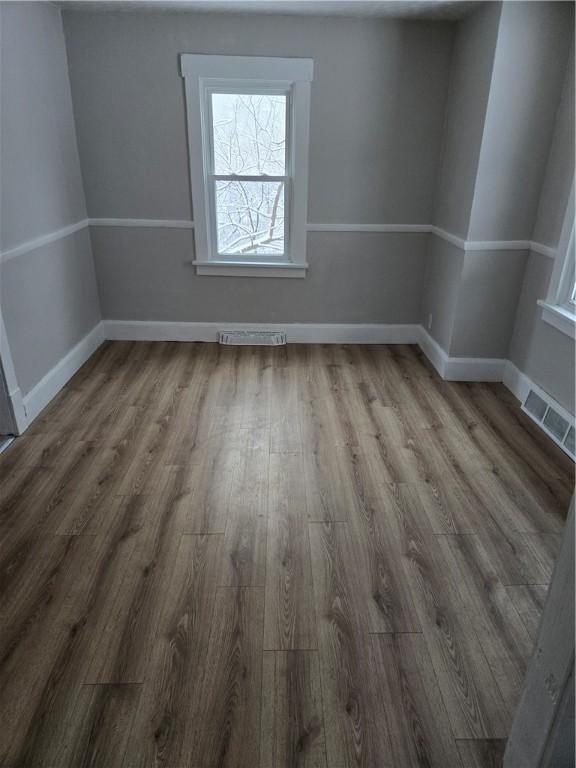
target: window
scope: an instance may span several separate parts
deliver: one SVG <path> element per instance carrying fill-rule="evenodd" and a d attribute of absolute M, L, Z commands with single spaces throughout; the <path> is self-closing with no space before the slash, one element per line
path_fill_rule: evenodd
<path fill-rule="evenodd" d="M 575 240 L 574 189 L 573 185 L 568 204 L 556 256 L 547 299 L 539 302 L 543 309 L 542 317 L 547 322 L 563 332 L 573 337 L 575 336 L 576 322 L 576 255 Z"/>
<path fill-rule="evenodd" d="M 311 60 L 183 54 L 181 58 L 182 74 L 185 80 L 189 143 L 190 173 L 194 214 L 196 258 L 194 262 L 200 274 L 304 277 L 306 269 L 306 235 L 308 140 L 310 90 L 313 66 Z"/>

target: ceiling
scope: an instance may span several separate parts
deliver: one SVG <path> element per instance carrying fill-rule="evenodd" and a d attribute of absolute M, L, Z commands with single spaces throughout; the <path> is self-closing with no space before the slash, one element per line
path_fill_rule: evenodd
<path fill-rule="evenodd" d="M 398 18 L 455 19 L 464 18 L 481 0 L 472 0 L 467 2 L 451 0 L 306 0 L 107 0 L 62 0 L 56 4 L 61 8 L 86 11 L 175 11 L 234 13 L 252 13 L 338 16 L 379 18 L 383 17 Z"/>

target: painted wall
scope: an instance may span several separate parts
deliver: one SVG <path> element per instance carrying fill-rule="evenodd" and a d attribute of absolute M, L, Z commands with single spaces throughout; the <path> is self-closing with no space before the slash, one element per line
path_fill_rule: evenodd
<path fill-rule="evenodd" d="M 560 102 L 556 116 L 553 136 L 547 162 L 532 239 L 555 247 L 559 240 L 567 201 L 569 197 L 575 165 L 575 78 L 574 43 L 572 45 L 566 68 Z"/>
<path fill-rule="evenodd" d="M 448 351 L 452 357 L 466 357 L 506 358 L 514 324 L 515 314 L 527 260 L 527 253 L 523 251 L 502 251 L 484 252 L 466 251 L 464 256 L 454 320 L 453 332 Z"/>
<path fill-rule="evenodd" d="M 458 23 L 451 66 L 449 94 L 445 120 L 441 167 L 438 179 L 434 217 L 434 224 L 465 239 L 467 235 L 483 134 L 486 110 L 490 89 L 501 8 L 501 2 L 488 2 Z"/>
<path fill-rule="evenodd" d="M 198 277 L 190 263 L 193 240 L 191 231 L 98 227 L 92 233 L 93 248 L 99 256 L 96 262 L 103 316 L 109 319 L 196 321 L 260 322 L 263 317 L 269 322 L 354 323 L 418 323 L 426 253 L 427 234 L 412 235 L 369 233 L 309 233 L 310 269 L 306 279 L 266 278 Z"/>
<path fill-rule="evenodd" d="M 530 239 L 534 226 L 551 140 L 574 28 L 574 8 L 572 2 L 504 2 L 500 19 L 492 79 L 487 108 L 468 234 L 469 240 L 503 240 Z"/>
<path fill-rule="evenodd" d="M 313 57 L 315 64 L 311 111 L 309 221 L 319 223 L 429 223 L 431 219 L 449 73 L 453 24 L 441 22 L 432 23 L 308 17 L 167 13 L 64 13 L 72 89 L 89 216 L 94 217 L 191 219 L 183 82 L 178 71 L 178 54 L 188 52 Z M 156 319 L 341 322 L 418 322 L 423 276 L 423 235 L 383 235 L 313 233 L 308 237 L 310 272 L 304 280 L 197 277 L 186 263 L 193 258 L 192 235 L 180 232 L 97 229 L 91 234 L 104 317 Z M 150 275 L 156 276 L 153 289 L 147 282 Z"/>
<path fill-rule="evenodd" d="M 533 239 L 556 247 L 574 170 L 574 59 L 570 49 L 573 26 L 573 3 L 505 3 L 500 13 L 497 3 L 484 6 L 458 25 L 446 125 L 442 167 L 439 180 L 435 223 L 470 240 Z M 516 365 L 565 405 L 573 409 L 574 369 L 574 347 L 561 333 L 542 322 L 536 300 L 546 295 L 552 264 L 547 257 L 520 251 L 465 251 L 431 236 L 420 321 L 427 327 L 431 316 L 430 333 L 450 356 L 511 358 Z"/>
<path fill-rule="evenodd" d="M 2 96 L 0 157 L 2 166 L 1 223 L 1 246 L 3 250 L 62 228 L 86 217 L 86 211 L 71 102 L 65 45 L 60 13 L 52 4 L 26 3 L 2 3 L 1 8 L 1 82 Z M 25 394 L 99 321 L 100 315 L 89 236 L 85 231 L 4 262 L 0 266 L 0 294 L 2 311 L 20 390 Z"/>
<path fill-rule="evenodd" d="M 450 84 L 445 119 L 441 164 L 436 191 L 434 224 L 466 240 L 468 232 L 486 113 L 492 78 L 494 60 L 502 3 L 491 2 L 484 4 L 457 24 L 451 66 Z M 451 353 L 464 270 L 466 255 L 462 249 L 435 235 L 430 235 L 421 317 L 422 324 L 446 352 Z M 462 343 L 461 336 L 461 345 L 469 349 L 473 347 L 470 339 Z"/>
<path fill-rule="evenodd" d="M 178 55 L 183 52 L 312 57 L 316 61 L 311 110 L 309 222 L 430 223 L 441 136 L 452 39 L 451 24 L 330 18 L 176 13 L 93 13 L 64 12 L 72 89 L 88 208 L 91 217 L 190 218 L 183 82 L 179 74 Z"/>
<path fill-rule="evenodd" d="M 8 334 L 13 360 L 21 392 L 26 393 L 87 334 L 101 321 L 89 232 L 85 229 L 70 236 L 2 263 L 2 311 Z"/>
<path fill-rule="evenodd" d="M 528 263 L 519 300 L 509 355 L 514 364 L 571 412 L 575 412 L 574 396 L 575 390 L 575 350 L 573 341 L 566 335 L 542 320 L 541 311 L 536 300 L 546 298 L 554 261 L 537 253 L 531 253 Z M 539 239 L 554 247 L 558 244 L 574 172 L 574 144 L 575 140 L 574 121 L 574 50 L 573 46 L 566 69 L 561 100 L 557 114 L 534 231 L 534 239 Z"/>
<path fill-rule="evenodd" d="M 431 234 L 429 241 L 427 256 L 427 266 L 421 312 L 421 323 L 445 351 L 449 350 L 453 333 L 453 328 L 464 261 L 464 251 L 441 238 Z"/>

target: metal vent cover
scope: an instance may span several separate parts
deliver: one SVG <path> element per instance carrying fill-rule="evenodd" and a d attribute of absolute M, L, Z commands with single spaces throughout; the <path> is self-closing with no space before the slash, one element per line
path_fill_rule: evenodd
<path fill-rule="evenodd" d="M 522 405 L 522 410 L 530 416 L 552 440 L 560 446 L 571 458 L 576 460 L 575 451 L 575 437 L 574 418 L 554 400 L 542 390 L 531 387 Z"/>
<path fill-rule="evenodd" d="M 221 330 L 219 333 L 219 343 L 226 345 L 254 345 L 277 346 L 286 344 L 286 333 L 281 331 L 251 330 Z"/>

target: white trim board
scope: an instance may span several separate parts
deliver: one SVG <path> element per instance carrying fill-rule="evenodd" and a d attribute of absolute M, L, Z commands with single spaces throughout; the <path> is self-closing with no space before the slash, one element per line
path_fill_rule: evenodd
<path fill-rule="evenodd" d="M 556 256 L 556 249 L 534 241 L 517 240 L 509 241 L 466 241 L 460 237 L 434 225 L 426 224 L 367 224 L 329 223 L 307 223 L 306 232 L 402 233 L 431 233 L 465 251 L 503 251 L 526 250 L 552 258 Z M 193 220 L 125 218 L 88 218 L 0 252 L 0 262 L 9 260 L 68 236 L 87 227 L 180 229 L 193 230 L 195 225 Z"/>
<path fill-rule="evenodd" d="M 466 252 L 476 252 L 513 251 L 522 250 L 531 251 L 554 259 L 556 254 L 556 249 L 546 245 L 534 241 L 528 240 L 473 241 L 464 239 L 439 227 L 433 225 L 428 228 L 430 232 L 461 249 Z"/>
<path fill-rule="evenodd" d="M 305 226 L 308 232 L 372 232 L 395 233 L 427 233 L 431 232 L 431 226 L 427 224 L 356 224 L 334 223 L 309 223 Z"/>
<path fill-rule="evenodd" d="M 17 434 L 21 434 L 28 426 L 28 422 L 23 403 L 22 396 L 18 383 L 14 364 L 3 318 L 2 312 L 0 306 L 0 364 L 3 369 L 9 402 L 12 413 L 13 426 Z"/>
<path fill-rule="evenodd" d="M 36 384 L 32 390 L 23 397 L 23 403 L 29 425 L 37 416 L 106 339 L 102 322 L 100 322 L 82 339 Z"/>
<path fill-rule="evenodd" d="M 191 220 L 174 220 L 152 219 L 118 218 L 90 218 L 88 222 L 90 226 L 101 227 L 150 228 L 187 229 L 194 229 L 194 222 Z"/>
<path fill-rule="evenodd" d="M 420 337 L 420 326 L 416 324 L 322 324 L 260 323 L 200 322 L 175 322 L 103 320 L 105 338 L 113 340 L 161 341 L 195 341 L 214 342 L 218 341 L 218 331 L 229 330 L 269 330 L 286 332 L 288 343 L 321 343 L 380 344 L 417 344 Z"/>
<path fill-rule="evenodd" d="M 426 330 L 424 327 L 420 326 L 420 338 L 418 342 L 421 349 L 443 379 L 451 381 L 502 382 L 507 361 L 503 359 L 491 358 L 477 358 L 451 357 Z"/>
<path fill-rule="evenodd" d="M 4 262 L 39 248 L 63 238 L 83 229 L 88 226 L 88 219 L 84 219 L 80 221 L 47 234 L 43 236 L 26 241 L 16 246 L 0 252 L 0 262 Z"/>
<path fill-rule="evenodd" d="M 504 371 L 502 381 L 509 391 L 522 403 L 524 402 L 530 389 L 533 388 L 533 384 L 529 377 L 516 367 L 516 365 L 507 359 Z"/>

